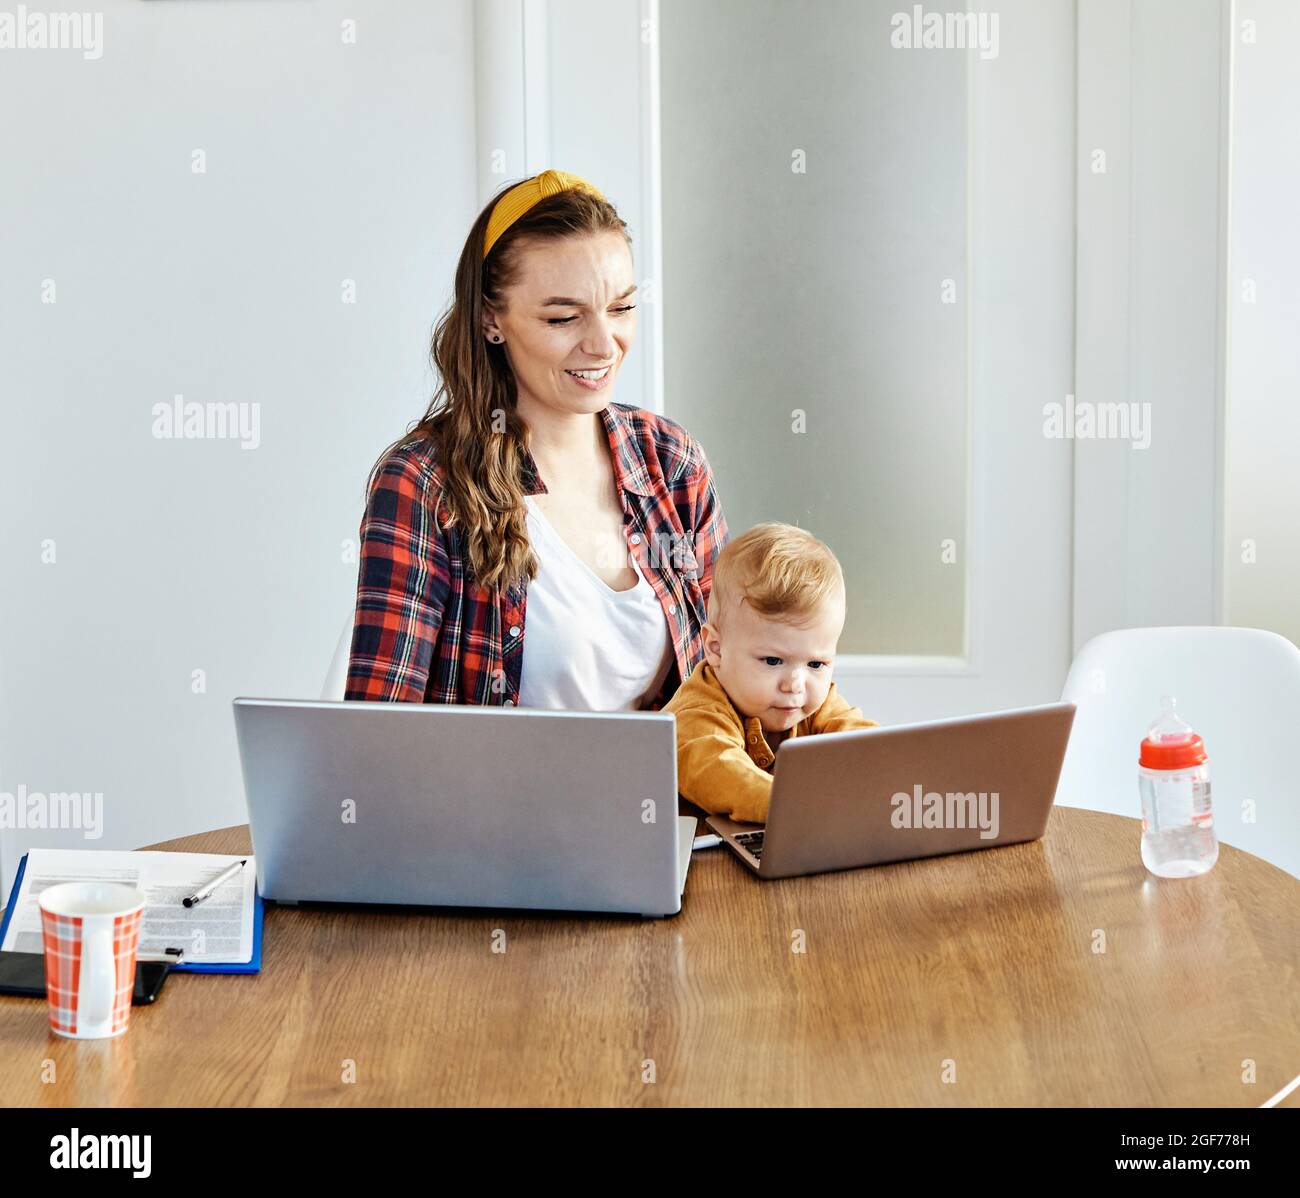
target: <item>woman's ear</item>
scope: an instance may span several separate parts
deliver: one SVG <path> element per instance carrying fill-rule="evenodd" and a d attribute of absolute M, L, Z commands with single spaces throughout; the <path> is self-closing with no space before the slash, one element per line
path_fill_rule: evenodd
<path fill-rule="evenodd" d="M 482 320 L 482 332 L 486 340 L 499 345 L 504 339 L 503 335 L 497 325 L 495 313 L 489 308 L 485 308 Z"/>

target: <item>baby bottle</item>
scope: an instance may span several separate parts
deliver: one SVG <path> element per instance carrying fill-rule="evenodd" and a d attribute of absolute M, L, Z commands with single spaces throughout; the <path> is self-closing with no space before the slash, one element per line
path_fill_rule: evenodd
<path fill-rule="evenodd" d="M 1175 698 L 1162 696 L 1163 712 L 1141 743 L 1138 775 L 1142 812 L 1141 857 L 1148 870 L 1159 877 L 1178 878 L 1202 875 L 1216 863 L 1219 849 L 1213 823 L 1208 759 L 1201 737 L 1174 712 Z"/>

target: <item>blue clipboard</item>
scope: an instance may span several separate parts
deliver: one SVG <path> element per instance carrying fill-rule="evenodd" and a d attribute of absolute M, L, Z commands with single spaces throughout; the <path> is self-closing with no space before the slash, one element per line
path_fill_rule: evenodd
<path fill-rule="evenodd" d="M 217 974 L 255 974 L 260 972 L 262 960 L 262 941 L 264 905 L 261 893 L 255 890 L 253 917 L 253 947 L 251 961 L 244 963 L 182 963 L 172 967 L 172 972 L 212 973 Z M 27 858 L 25 853 L 21 859 L 0 926 L 0 944 L 4 939 L 14 910 L 24 874 Z"/>

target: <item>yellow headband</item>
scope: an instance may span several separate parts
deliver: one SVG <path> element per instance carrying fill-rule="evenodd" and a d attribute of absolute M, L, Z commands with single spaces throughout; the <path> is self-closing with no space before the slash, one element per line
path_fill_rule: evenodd
<path fill-rule="evenodd" d="M 579 176 L 565 172 L 547 169 L 536 176 L 520 183 L 501 196 L 491 214 L 486 231 L 483 258 L 487 256 L 496 242 L 509 227 L 540 201 L 566 190 L 579 190 L 587 192 L 600 199 L 605 198 L 599 190 Z"/>

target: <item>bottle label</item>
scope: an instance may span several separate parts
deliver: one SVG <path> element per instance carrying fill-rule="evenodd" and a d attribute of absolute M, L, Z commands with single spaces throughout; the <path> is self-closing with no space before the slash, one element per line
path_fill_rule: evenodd
<path fill-rule="evenodd" d="M 1211 797 L 1211 787 L 1209 778 L 1199 778 L 1194 780 L 1191 789 L 1191 803 L 1190 822 L 1199 827 L 1213 827 L 1213 819 Z"/>

